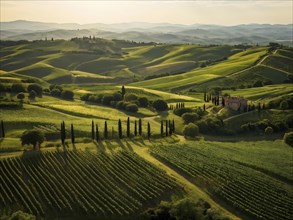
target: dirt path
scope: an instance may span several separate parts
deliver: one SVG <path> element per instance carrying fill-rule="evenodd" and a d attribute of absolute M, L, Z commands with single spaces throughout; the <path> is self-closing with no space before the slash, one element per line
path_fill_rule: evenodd
<path fill-rule="evenodd" d="M 195 198 L 201 198 L 208 202 L 213 207 L 221 211 L 226 215 L 232 218 L 233 219 L 241 219 L 236 216 L 227 210 L 225 209 L 217 203 L 206 193 L 198 187 L 191 182 L 169 167 L 155 158 L 151 155 L 148 148 L 147 147 L 139 146 L 133 146 L 133 149 L 135 153 L 136 153 L 148 161 L 160 168 L 164 170 L 167 174 L 176 179 L 176 181 L 182 185 L 187 193 L 191 196 Z M 185 141 L 184 137 L 179 135 L 177 135 L 180 141 Z"/>

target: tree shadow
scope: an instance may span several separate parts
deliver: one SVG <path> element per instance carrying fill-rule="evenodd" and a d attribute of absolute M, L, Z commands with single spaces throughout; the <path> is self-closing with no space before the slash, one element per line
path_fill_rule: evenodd
<path fill-rule="evenodd" d="M 76 151 L 77 150 L 76 147 L 75 143 L 72 143 L 73 150 Z"/>
<path fill-rule="evenodd" d="M 94 141 L 93 143 L 96 145 L 97 149 L 104 153 L 106 152 L 106 148 L 103 143 L 102 141 L 97 141 L 99 142 Z"/>
<path fill-rule="evenodd" d="M 133 143 L 134 144 L 137 146 L 142 147 L 146 146 L 145 145 L 135 139 L 131 139 L 131 140 Z"/>
<path fill-rule="evenodd" d="M 112 141 L 105 140 L 106 146 L 107 144 L 107 150 L 108 148 L 113 155 L 114 151 L 113 149 L 116 147 L 110 142 Z M 106 149 L 106 148 L 105 147 L 105 149 Z"/>

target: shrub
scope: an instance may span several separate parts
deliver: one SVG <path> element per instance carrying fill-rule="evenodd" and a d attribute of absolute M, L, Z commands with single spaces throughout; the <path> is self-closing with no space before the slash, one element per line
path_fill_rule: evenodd
<path fill-rule="evenodd" d="M 124 103 L 126 102 L 122 101 L 118 101 L 116 104 L 116 108 L 122 110 L 124 110 L 124 106 L 125 108 Z"/>
<path fill-rule="evenodd" d="M 155 108 L 157 111 L 164 111 L 168 109 L 168 107 L 167 103 L 163 100 L 157 100 L 155 101 L 154 101 L 152 105 L 154 109 Z"/>
<path fill-rule="evenodd" d="M 272 134 L 273 132 L 273 128 L 269 126 L 265 129 L 265 134 Z"/>
<path fill-rule="evenodd" d="M 129 101 L 130 103 L 130 101 L 134 101 L 138 99 L 138 98 L 135 94 L 131 93 L 126 93 L 126 95 L 124 97 L 125 101 Z"/>
<path fill-rule="evenodd" d="M 25 92 L 26 91 L 23 85 L 24 84 L 18 83 L 14 83 L 13 85 L 12 83 L 11 90 L 12 93 L 16 93 Z"/>
<path fill-rule="evenodd" d="M 293 147 L 293 132 L 288 132 L 290 133 L 285 133 L 284 138 L 284 142 L 288 145 L 292 147 Z"/>
<path fill-rule="evenodd" d="M 93 103 L 97 101 L 97 96 L 95 95 L 89 95 L 89 96 L 87 101 L 92 102 L 93 102 Z"/>
<path fill-rule="evenodd" d="M 139 106 L 142 107 L 147 107 L 149 103 L 148 99 L 145 97 L 139 97 L 138 102 L 139 102 Z"/>
<path fill-rule="evenodd" d="M 56 88 L 50 91 L 52 92 L 50 94 L 55 97 L 60 97 L 61 93 L 62 92 L 58 89 Z"/>
<path fill-rule="evenodd" d="M 199 115 L 196 113 L 185 113 L 182 115 L 183 121 L 184 119 L 185 124 L 192 123 L 193 123 L 197 120 L 199 119 Z"/>
<path fill-rule="evenodd" d="M 111 101 L 115 100 L 114 99 L 114 96 L 112 95 L 104 95 L 102 99 L 102 103 L 105 105 L 110 105 Z"/>
<path fill-rule="evenodd" d="M 190 124 L 184 126 L 183 131 L 184 136 L 191 137 L 192 137 L 192 138 L 197 136 L 199 132 L 199 130 L 198 126 L 192 123 L 188 123 Z"/>
<path fill-rule="evenodd" d="M 283 111 L 284 110 L 288 109 L 289 105 L 287 101 L 286 102 L 285 100 L 280 103 L 280 107 Z"/>
<path fill-rule="evenodd" d="M 137 112 L 138 110 L 138 106 L 136 104 L 130 103 L 132 104 L 128 104 L 125 106 L 125 110 L 131 112 Z"/>
<path fill-rule="evenodd" d="M 72 91 L 67 90 L 63 90 L 61 93 L 61 98 L 68 100 L 73 100 L 74 94 Z"/>
<path fill-rule="evenodd" d="M 24 93 L 22 92 L 18 94 L 17 93 L 17 98 L 21 100 L 23 100 L 25 97 Z"/>
<path fill-rule="evenodd" d="M 90 96 L 93 95 L 88 93 L 83 95 L 79 98 L 83 101 L 88 101 Z"/>
<path fill-rule="evenodd" d="M 115 101 L 121 101 L 122 99 L 122 97 L 121 93 L 117 92 L 113 94 L 114 100 Z"/>
<path fill-rule="evenodd" d="M 36 84 L 30 84 L 27 89 L 29 93 L 30 92 L 34 90 L 36 92 L 37 96 L 42 97 L 43 89 L 40 85 Z"/>
<path fill-rule="evenodd" d="M 241 125 L 241 130 L 245 132 L 248 132 L 249 131 L 249 127 L 248 124 L 245 124 Z"/>
<path fill-rule="evenodd" d="M 177 108 L 179 109 L 174 109 L 173 112 L 174 114 L 180 116 L 180 117 L 185 113 L 192 112 L 194 111 L 190 108 Z"/>
<path fill-rule="evenodd" d="M 253 84 L 253 87 L 262 87 L 263 86 L 263 82 L 259 80 L 257 81 Z"/>

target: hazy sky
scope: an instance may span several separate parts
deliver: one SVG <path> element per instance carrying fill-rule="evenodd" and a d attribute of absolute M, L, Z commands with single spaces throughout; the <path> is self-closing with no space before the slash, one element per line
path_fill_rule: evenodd
<path fill-rule="evenodd" d="M 155 22 L 153 23 L 163 22 L 187 24 L 201 23 L 206 24 L 219 24 L 228 25 L 253 23 L 288 24 L 292 23 L 292 10 L 293 5 L 292 0 L 264 1 L 266 0 L 240 0 L 218 1 L 214 0 L 192 1 L 152 1 L 148 0 L 142 1 L 80 1 L 25 1 L 20 0 L 16 1 L 10 1 L 0 0 L 1 7 L 1 21 L 24 20 L 65 23 L 71 22 L 83 24 L 86 23 L 115 23 L 141 21 L 146 22 Z"/>

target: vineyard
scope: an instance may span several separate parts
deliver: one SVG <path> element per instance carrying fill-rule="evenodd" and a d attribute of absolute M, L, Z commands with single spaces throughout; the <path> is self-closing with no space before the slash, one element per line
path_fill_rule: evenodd
<path fill-rule="evenodd" d="M 214 196 L 221 199 L 251 218 L 256 219 L 293 219 L 293 193 L 292 182 L 279 180 L 273 176 L 260 171 L 244 163 L 240 163 L 228 157 L 216 154 L 214 151 L 194 146 L 186 145 L 164 145 L 152 147 L 151 152 L 154 156 L 179 170 L 197 184 L 207 189 Z"/>
<path fill-rule="evenodd" d="M 19 209 L 37 216 L 56 217 L 78 216 L 99 217 L 99 219 L 118 218 L 135 215 L 151 204 L 157 203 L 164 196 L 170 191 L 179 192 L 179 186 L 161 170 L 155 167 L 144 160 L 134 153 L 128 152 L 118 152 L 111 155 L 100 153 L 96 154 L 88 151 L 76 151 L 58 152 L 54 152 L 38 153 L 30 157 L 26 156 L 6 159 L 0 161 L 0 170 L 1 174 L 0 179 L 0 197 L 1 215 L 5 214 L 8 215 L 14 211 Z"/>

